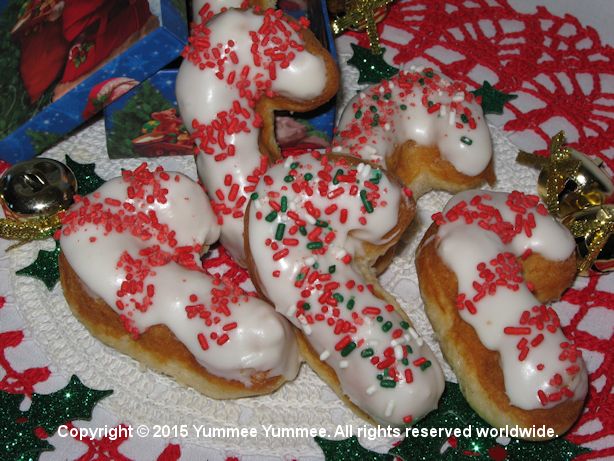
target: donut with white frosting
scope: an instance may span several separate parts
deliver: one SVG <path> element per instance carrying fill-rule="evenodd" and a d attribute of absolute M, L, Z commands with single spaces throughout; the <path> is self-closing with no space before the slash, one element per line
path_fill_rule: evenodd
<path fill-rule="evenodd" d="M 108 181 L 95 192 L 78 200 L 66 213 L 61 231 L 61 280 L 67 301 L 75 314 L 96 337 L 155 369 L 170 375 L 179 381 L 215 398 L 234 398 L 271 392 L 288 379 L 293 379 L 298 371 L 298 353 L 294 335 L 286 321 L 261 300 L 248 296 L 239 288 L 226 281 L 207 275 L 200 264 L 200 256 L 219 236 L 220 229 L 207 197 L 199 185 L 180 173 L 166 172 L 159 168 L 152 172 L 144 164 L 133 171 L 123 171 L 122 176 Z"/>
<path fill-rule="evenodd" d="M 436 407 L 444 386 L 443 374 L 432 352 L 415 331 L 397 302 L 379 286 L 372 267 L 378 257 L 394 245 L 413 218 L 416 207 L 410 193 L 381 170 L 351 158 L 321 156 L 315 153 L 290 158 L 270 168 L 252 195 L 245 224 L 246 249 L 250 274 L 260 293 L 274 304 L 277 310 L 301 331 L 299 346 L 308 363 L 358 415 L 378 424 L 401 426 L 414 422 Z"/>
<path fill-rule="evenodd" d="M 248 199 L 255 189 L 259 177 L 266 169 L 268 159 L 277 158 L 279 153 L 274 134 L 274 110 L 306 111 L 314 109 L 329 100 L 337 92 L 339 76 L 334 61 L 306 26 L 305 19 L 298 22 L 286 16 L 281 11 L 267 10 L 262 15 L 250 10 L 230 9 L 215 16 L 206 23 L 194 27 L 177 77 L 176 92 L 180 113 L 196 144 L 196 160 L 199 177 L 205 185 L 221 227 L 221 241 L 237 262 L 244 263 L 243 238 L 243 218 Z"/>
<path fill-rule="evenodd" d="M 359 93 L 348 103 L 341 117 L 333 143 L 333 152 L 353 155 L 365 161 L 374 162 L 396 173 L 417 197 L 432 189 L 438 189 L 454 192 L 477 187 L 486 182 L 492 184 L 495 180 L 490 133 L 478 100 L 463 83 L 450 81 L 429 68 L 420 71 L 400 72 L 396 75 Z"/>
<path fill-rule="evenodd" d="M 508 193 L 472 190 L 460 193 L 451 199 L 442 212 L 433 216 L 434 223 L 427 232 L 417 251 L 416 266 L 426 311 L 437 334 L 445 356 L 456 373 L 462 390 L 470 405 L 492 426 L 550 426 L 558 436 L 568 430 L 581 412 L 588 385 L 586 369 L 580 353 L 562 331 L 556 311 L 543 303 L 557 298 L 573 282 L 576 268 L 575 244 L 570 232 L 554 220 L 537 197 L 516 192 Z"/>

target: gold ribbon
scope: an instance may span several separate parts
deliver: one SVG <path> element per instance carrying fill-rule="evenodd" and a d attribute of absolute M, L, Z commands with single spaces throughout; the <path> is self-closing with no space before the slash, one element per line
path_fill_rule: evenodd
<path fill-rule="evenodd" d="M 353 28 L 358 30 L 365 29 L 369 40 L 372 53 L 378 55 L 382 53 L 382 49 L 379 45 L 379 37 L 377 31 L 377 20 L 381 13 L 393 0 L 355 0 L 346 2 L 347 13 L 344 16 L 333 21 L 331 25 L 334 34 L 339 35 L 344 31 Z M 379 20 L 383 19 L 382 15 Z"/>
<path fill-rule="evenodd" d="M 41 240 L 52 236 L 61 226 L 61 211 L 49 216 L 36 218 L 32 218 L 25 220 L 19 220 L 8 218 L 0 219 L 0 238 L 11 240 L 16 240 L 19 242 L 9 248 L 10 249 L 25 243 L 35 240 Z"/>

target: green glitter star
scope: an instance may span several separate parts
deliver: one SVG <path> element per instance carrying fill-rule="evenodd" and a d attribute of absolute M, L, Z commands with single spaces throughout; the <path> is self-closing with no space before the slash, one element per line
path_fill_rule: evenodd
<path fill-rule="evenodd" d="M 73 172 L 77 181 L 78 186 L 77 193 L 82 196 L 89 194 L 99 188 L 105 181 L 95 173 L 95 163 L 85 164 L 81 164 L 72 160 L 67 154 L 65 157 L 66 164 Z"/>
<path fill-rule="evenodd" d="M 382 454 L 371 451 L 361 446 L 356 437 L 354 436 L 343 440 L 331 440 L 318 437 L 314 438 L 324 453 L 325 457 L 325 461 L 342 461 L 346 460 L 377 461 L 393 461 L 393 456 L 386 454 Z"/>
<path fill-rule="evenodd" d="M 492 86 L 488 81 L 484 81 L 482 87 L 472 92 L 476 97 L 480 95 L 482 99 L 481 104 L 484 113 L 502 114 L 503 112 L 504 106 L 507 102 L 517 98 L 519 96 L 512 94 L 507 94 L 498 90 Z"/>
<path fill-rule="evenodd" d="M 378 83 L 393 76 L 399 72 L 398 68 L 391 66 L 384 61 L 383 56 L 383 48 L 381 54 L 377 55 L 372 54 L 370 50 L 351 43 L 353 51 L 353 56 L 347 62 L 351 65 L 355 66 L 359 71 L 359 76 L 358 83 Z"/>
<path fill-rule="evenodd" d="M 442 447 L 449 438 L 445 433 L 440 437 L 414 437 L 410 436 L 388 452 L 407 461 L 425 460 L 446 460 L 453 461 L 465 459 L 469 461 L 501 459 L 504 451 L 508 460 L 543 459 L 554 459 L 562 461 L 570 460 L 583 453 L 591 450 L 572 444 L 563 438 L 559 438 L 546 442 L 530 442 L 514 439 L 506 446 L 501 445 L 496 442 L 496 437 L 477 437 L 477 430 L 491 428 L 469 406 L 460 391 L 458 384 L 446 382 L 446 388 L 439 404 L 439 408 L 415 424 L 412 428 L 427 431 L 432 428 L 467 428 L 471 424 L 471 437 L 456 437 L 457 446 L 450 446 L 444 452 L 440 453 Z"/>
<path fill-rule="evenodd" d="M 19 275 L 29 276 L 37 278 L 43 282 L 50 292 L 54 288 L 59 279 L 59 273 L 58 258 L 60 251 L 59 242 L 56 242 L 56 247 L 53 251 L 39 250 L 36 260 L 33 263 L 26 267 L 17 271 L 16 274 Z"/>
<path fill-rule="evenodd" d="M 53 446 L 36 435 L 35 430 L 42 430 L 49 436 L 53 435 L 59 426 L 75 420 L 91 420 L 93 408 L 99 401 L 114 392 L 110 390 L 99 391 L 91 389 L 84 385 L 73 375 L 66 387 L 51 394 L 33 394 L 30 408 L 24 412 L 19 409 L 24 395 L 0 392 L 0 406 L 4 409 L 0 414 L 0 438 L 3 442 L 0 446 L 0 459 L 5 460 L 11 459 L 18 460 L 38 459 L 41 452 L 53 450 Z"/>

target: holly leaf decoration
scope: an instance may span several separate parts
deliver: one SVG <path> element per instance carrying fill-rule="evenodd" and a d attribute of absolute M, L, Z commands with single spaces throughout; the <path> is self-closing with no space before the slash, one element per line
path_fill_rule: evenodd
<path fill-rule="evenodd" d="M 59 271 L 58 258 L 60 251 L 59 242 L 56 241 L 56 248 L 50 251 L 44 250 L 39 250 L 36 260 L 28 266 L 15 272 L 18 275 L 29 276 L 37 278 L 43 282 L 49 291 L 53 290 L 53 289 L 59 280 Z"/>
<path fill-rule="evenodd" d="M 78 186 L 77 191 L 79 195 L 86 195 L 98 189 L 105 181 L 95 173 L 95 163 L 85 164 L 81 164 L 73 160 L 67 155 L 65 157 L 66 164 L 73 172 L 77 181 Z"/>
<path fill-rule="evenodd" d="M 0 459 L 5 460 L 37 459 L 41 452 L 53 450 L 52 445 L 37 436 L 37 432 L 52 435 L 60 425 L 76 420 L 90 420 L 93 409 L 100 400 L 111 394 L 111 390 L 98 391 L 84 386 L 76 376 L 72 376 L 66 387 L 51 394 L 33 394 L 29 411 L 21 411 L 19 407 L 24 397 L 20 394 L 10 394 L 6 392 L 0 392 L 0 404 L 4 410 L 0 414 L 0 429 L 4 443 L 0 445 Z"/>
<path fill-rule="evenodd" d="M 488 81 L 484 81 L 482 87 L 471 92 L 477 97 L 481 97 L 481 104 L 484 114 L 491 113 L 500 115 L 503 113 L 504 105 L 508 102 L 519 97 L 514 94 L 507 94 L 498 90 L 491 85 Z"/>
<path fill-rule="evenodd" d="M 319 437 L 313 438 L 325 454 L 325 461 L 355 460 L 368 461 L 393 461 L 393 456 L 389 454 L 383 454 L 374 452 L 362 447 L 356 437 L 354 436 L 341 440 L 331 440 Z"/>
<path fill-rule="evenodd" d="M 486 423 L 471 409 L 462 395 L 458 384 L 447 382 L 445 391 L 439 403 L 439 408 L 425 417 L 410 428 L 420 431 L 418 437 L 410 435 L 388 452 L 406 461 L 425 460 L 443 460 L 456 461 L 465 459 L 469 461 L 487 460 L 492 461 L 538 459 L 556 459 L 561 461 L 570 460 L 591 450 L 572 444 L 563 438 L 559 438 L 546 442 L 528 442 L 513 438 L 506 446 L 497 443 L 497 437 L 488 432 L 491 426 Z M 444 432 L 438 434 L 439 428 L 460 429 L 462 434 L 457 437 Z"/>
<path fill-rule="evenodd" d="M 399 72 L 399 69 L 390 65 L 384 61 L 383 56 L 385 49 L 383 49 L 381 54 L 375 55 L 368 49 L 352 44 L 353 56 L 347 62 L 351 65 L 355 66 L 359 71 L 359 76 L 358 83 L 378 83 L 393 76 Z"/>

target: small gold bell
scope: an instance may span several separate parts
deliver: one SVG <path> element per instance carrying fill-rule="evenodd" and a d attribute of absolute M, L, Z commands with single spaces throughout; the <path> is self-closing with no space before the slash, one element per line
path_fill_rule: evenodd
<path fill-rule="evenodd" d="M 614 271 L 614 205 L 598 205 L 568 215 L 562 220 L 562 224 L 568 228 L 574 236 L 581 259 L 578 269 L 580 274 L 585 276 L 591 271 L 602 273 Z"/>
<path fill-rule="evenodd" d="M 67 166 L 55 160 L 43 158 L 38 158 L 16 164 L 7 170 L 0 179 L 0 199 L 8 217 L 20 220 L 34 218 L 48 217 L 69 207 L 77 190 L 77 184 L 75 176 Z"/>
<path fill-rule="evenodd" d="M 560 175 L 559 182 L 559 190 L 554 198 L 558 205 L 558 210 L 554 213 L 560 218 L 587 208 L 612 202 L 614 198 L 614 183 L 601 167 L 601 163 L 596 163 L 593 159 L 574 149 L 565 146 L 565 158 L 560 158 L 558 168 L 553 169 L 546 167 L 540 172 L 538 180 L 538 194 L 547 203 L 551 199 L 548 182 L 551 175 Z"/>

